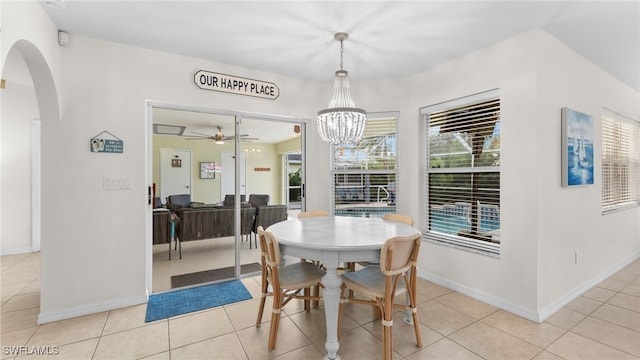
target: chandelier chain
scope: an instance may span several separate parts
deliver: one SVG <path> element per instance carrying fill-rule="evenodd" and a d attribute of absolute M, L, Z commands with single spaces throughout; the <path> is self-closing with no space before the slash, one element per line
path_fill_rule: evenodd
<path fill-rule="evenodd" d="M 343 44 L 343 40 L 341 40 L 340 43 L 340 70 L 343 70 L 343 48 L 344 50 Z"/>

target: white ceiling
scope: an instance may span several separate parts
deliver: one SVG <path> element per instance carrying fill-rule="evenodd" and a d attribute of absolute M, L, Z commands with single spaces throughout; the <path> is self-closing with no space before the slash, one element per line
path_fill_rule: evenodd
<path fill-rule="evenodd" d="M 59 29 L 71 33 L 275 73 L 315 81 L 331 81 L 339 65 L 339 44 L 332 36 L 340 30 L 351 35 L 344 45 L 344 66 L 352 80 L 410 76 L 531 29 L 543 29 L 600 67 L 636 90 L 640 92 L 640 1 L 327 1 L 113 1 L 41 0 L 42 6 Z M 160 109 L 154 112 L 154 123 L 189 124 L 188 132 L 215 133 L 215 125 L 223 125 L 225 135 L 233 135 L 233 118 L 229 118 Z M 260 142 L 280 142 L 291 136 L 291 125 L 248 120 L 241 131 L 260 138 Z M 65 5 L 59 9 L 46 4 L 51 2 Z"/>
<path fill-rule="evenodd" d="M 355 1 L 99 1 L 50 0 L 42 1 L 43 7 L 60 30 L 131 45 L 201 58 L 315 81 L 330 81 L 339 66 L 339 43 L 333 39 L 333 33 L 340 31 L 349 32 L 350 38 L 345 42 L 344 65 L 352 80 L 406 76 L 422 71 L 530 29 L 543 29 L 628 85 L 640 92 L 640 1 Z M 65 6 L 61 9 L 43 5 L 47 2 L 63 2 Z"/>

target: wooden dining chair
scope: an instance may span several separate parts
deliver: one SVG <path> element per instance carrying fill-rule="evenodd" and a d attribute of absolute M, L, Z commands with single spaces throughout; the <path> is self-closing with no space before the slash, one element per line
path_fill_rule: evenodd
<path fill-rule="evenodd" d="M 311 262 L 299 262 L 281 267 L 281 255 L 278 242 L 271 232 L 265 231 L 261 225 L 257 230 L 261 250 L 262 286 L 262 293 L 256 322 L 256 326 L 260 326 L 267 296 L 273 296 L 273 304 L 268 346 L 269 351 L 275 349 L 281 311 L 288 302 L 293 299 L 300 299 L 305 301 L 305 310 L 309 311 L 309 304 L 311 300 L 319 301 L 320 297 L 310 295 L 310 288 L 321 285 L 321 280 L 325 272 Z M 272 292 L 268 292 L 270 284 Z"/>
<path fill-rule="evenodd" d="M 326 212 L 322 210 L 317 210 L 313 211 L 301 212 L 296 216 L 299 218 L 313 217 L 320 216 L 326 216 L 330 215 Z"/>
<path fill-rule="evenodd" d="M 382 219 L 386 221 L 391 221 L 405 224 L 413 227 L 413 218 L 409 215 L 393 213 L 388 213 L 383 215 Z M 380 261 L 359 261 L 358 264 L 363 267 L 371 265 L 378 265 Z M 353 271 L 355 270 L 355 263 L 350 270 Z"/>
<path fill-rule="evenodd" d="M 422 343 L 416 304 L 416 287 L 417 282 L 416 267 L 421 240 L 420 233 L 416 235 L 390 238 L 384 244 L 381 250 L 379 266 L 371 265 L 353 272 L 346 272 L 341 275 L 343 282 L 339 309 L 338 334 L 340 334 L 341 321 L 344 302 L 372 305 L 378 308 L 382 316 L 383 336 L 383 360 L 392 360 L 393 348 L 392 328 L 393 324 L 393 308 L 399 308 L 411 311 L 417 346 L 422 348 Z M 349 288 L 364 295 L 367 299 L 345 297 L 345 292 Z M 395 297 L 404 293 L 408 294 L 409 304 L 394 304 Z"/>
<path fill-rule="evenodd" d="M 391 221 L 405 224 L 413 227 L 414 222 L 412 217 L 408 215 L 403 214 L 391 213 L 387 213 L 381 218 L 385 221 Z M 363 267 L 373 265 L 380 265 L 379 261 L 361 261 L 357 264 Z M 372 310 L 373 318 L 377 319 L 381 318 L 381 313 L 377 307 L 373 307 Z M 407 323 L 411 323 L 411 316 L 408 311 L 405 320 Z M 408 293 L 406 297 L 406 303 L 408 307 L 410 301 Z M 350 270 L 355 272 L 355 265 L 353 265 Z M 350 293 L 350 297 L 354 297 L 352 291 Z"/>
<path fill-rule="evenodd" d="M 413 226 L 414 222 L 412 217 L 408 215 L 403 214 L 391 213 L 386 213 L 382 218 L 383 220 L 388 221 L 392 221 L 407 224 L 405 225 Z"/>

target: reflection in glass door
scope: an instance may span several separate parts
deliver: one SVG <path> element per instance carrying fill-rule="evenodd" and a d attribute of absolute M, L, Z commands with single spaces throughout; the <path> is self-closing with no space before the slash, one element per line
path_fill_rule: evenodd
<path fill-rule="evenodd" d="M 266 228 L 276 222 L 288 219 L 288 188 L 289 180 L 286 162 L 288 153 L 302 153 L 302 126 L 297 123 L 252 117 L 242 118 L 239 131 L 239 151 L 243 154 L 246 164 L 246 206 L 250 207 L 254 213 L 253 225 L 248 241 L 244 236 L 240 244 L 240 252 L 241 276 L 245 276 L 252 269 L 258 268 L 260 260 L 256 230 L 259 225 Z M 299 161 L 298 168 L 303 167 Z"/>
<path fill-rule="evenodd" d="M 286 160 L 285 165 L 288 183 L 287 192 L 287 198 L 288 212 L 289 216 L 295 217 L 301 211 L 302 207 L 303 194 L 302 192 L 303 188 L 302 169 L 302 156 L 301 152 L 297 151 L 292 153 L 286 154 Z"/>
<path fill-rule="evenodd" d="M 184 149 L 191 152 L 192 185 L 190 199 L 182 199 L 180 204 L 169 202 L 169 194 L 158 194 L 157 208 L 153 210 L 154 226 L 152 246 L 152 292 L 166 291 L 178 288 L 231 279 L 259 272 L 260 253 L 255 232 L 257 224 L 267 226 L 276 219 L 280 219 L 279 210 L 284 207 L 286 219 L 287 197 L 287 179 L 284 165 L 287 153 L 302 151 L 301 130 L 294 131 L 294 123 L 270 118 L 244 118 L 237 114 L 227 112 L 223 115 L 190 110 L 154 106 L 151 111 L 154 128 L 152 143 L 153 153 L 152 180 L 155 187 L 159 190 L 162 182 L 159 166 L 159 155 L 162 149 Z M 154 220 L 160 217 L 173 219 L 168 226 Z"/>

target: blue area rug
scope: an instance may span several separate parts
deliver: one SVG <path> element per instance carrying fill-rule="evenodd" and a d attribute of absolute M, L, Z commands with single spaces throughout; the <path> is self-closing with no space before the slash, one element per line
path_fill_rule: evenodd
<path fill-rule="evenodd" d="M 210 308 L 241 301 L 251 299 L 251 295 L 240 280 L 231 281 L 201 286 L 159 294 L 151 295 L 148 301 L 145 322 L 149 322 Z"/>

